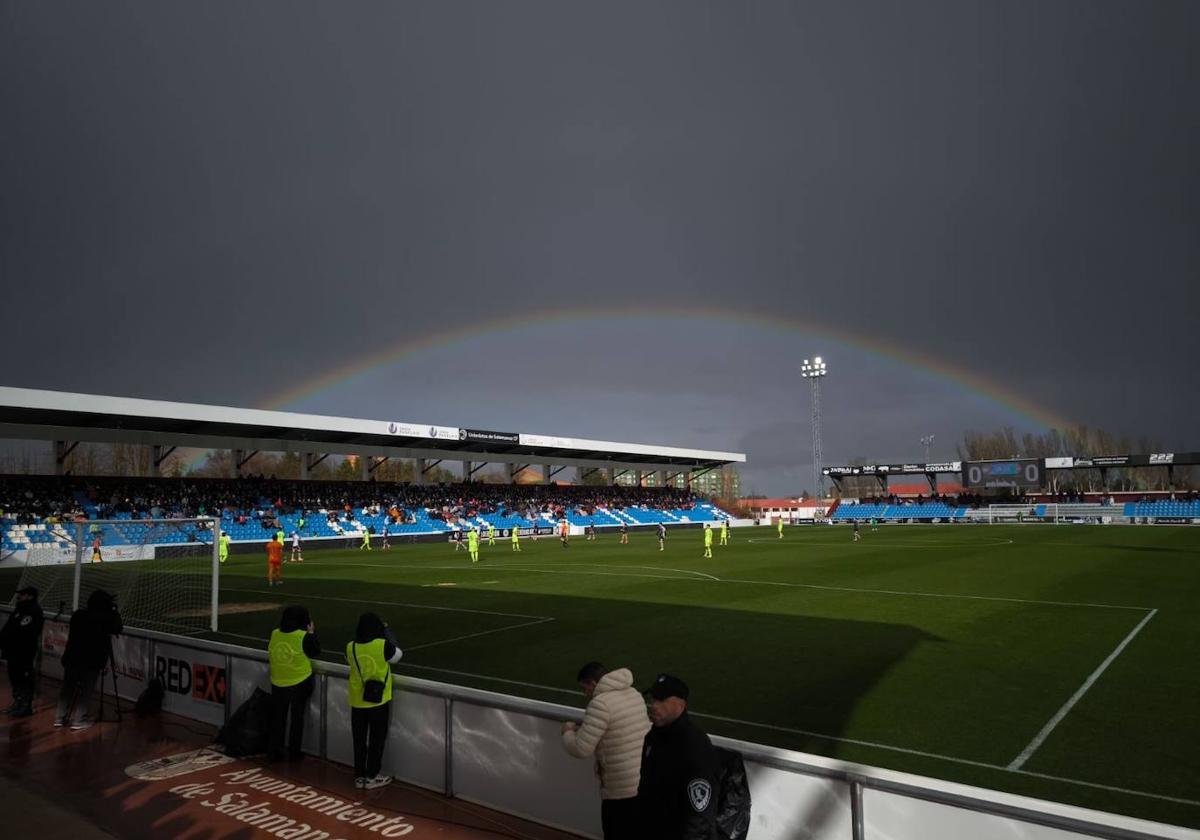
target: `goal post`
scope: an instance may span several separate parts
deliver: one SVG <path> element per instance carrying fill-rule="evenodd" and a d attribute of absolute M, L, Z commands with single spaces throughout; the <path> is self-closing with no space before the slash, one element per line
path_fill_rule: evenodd
<path fill-rule="evenodd" d="M 45 607 L 69 614 L 82 607 L 93 592 L 101 588 L 114 596 L 125 625 L 171 633 L 190 634 L 218 630 L 219 598 L 219 548 L 220 520 L 212 517 L 186 519 L 92 520 L 63 524 L 51 530 L 52 541 L 30 547 L 18 586 L 36 586 Z"/>

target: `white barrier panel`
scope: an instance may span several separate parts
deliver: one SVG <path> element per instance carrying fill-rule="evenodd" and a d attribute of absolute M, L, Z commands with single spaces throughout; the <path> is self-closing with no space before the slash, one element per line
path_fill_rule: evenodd
<path fill-rule="evenodd" d="M 803 775 L 747 761 L 746 770 L 751 789 L 752 817 L 749 840 L 792 840 L 799 837 L 808 840 L 848 840 L 852 835 L 850 784 L 839 780 Z"/>
<path fill-rule="evenodd" d="M 1093 836 L 1034 824 L 1020 820 L 977 812 L 891 793 L 867 789 L 863 794 L 865 840 L 1003 840 L 1075 840 Z"/>
<path fill-rule="evenodd" d="M 155 646 L 154 660 L 151 664 L 151 675 L 161 680 L 165 690 L 163 701 L 164 710 L 219 726 L 225 721 L 225 696 L 227 684 L 225 655 L 168 644 L 160 643 Z"/>
<path fill-rule="evenodd" d="M 117 676 L 117 692 L 122 697 L 136 699 L 145 687 L 147 681 L 146 666 L 148 659 L 149 642 L 145 639 L 121 635 L 112 639 L 113 658 Z M 44 625 L 42 640 L 42 652 L 41 673 L 61 680 L 63 675 L 62 657 L 68 635 L 69 625 L 66 621 L 47 620 Z M 106 670 L 102 675 L 102 681 L 96 690 L 112 693 L 111 678 Z"/>
<path fill-rule="evenodd" d="M 554 827 L 590 837 L 601 837 L 599 790 L 591 762 L 570 757 L 561 745 L 561 722 L 524 714 L 455 701 L 453 709 L 453 793 L 458 797 Z"/>
<path fill-rule="evenodd" d="M 382 771 L 404 781 L 441 792 L 445 785 L 445 699 L 402 691 L 398 684 L 394 691 Z M 328 683 L 327 758 L 353 767 L 353 749 L 351 733 L 351 716 L 348 698 L 348 683 L 345 679 L 330 678 Z"/>

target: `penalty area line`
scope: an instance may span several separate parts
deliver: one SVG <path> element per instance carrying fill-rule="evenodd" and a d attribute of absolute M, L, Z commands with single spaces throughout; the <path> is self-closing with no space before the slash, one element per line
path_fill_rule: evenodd
<path fill-rule="evenodd" d="M 1151 609 L 1089 676 L 1080 687 L 1051 718 L 1019 755 L 1007 766 L 1008 770 L 1019 771 L 1076 704 L 1159 610 Z"/>

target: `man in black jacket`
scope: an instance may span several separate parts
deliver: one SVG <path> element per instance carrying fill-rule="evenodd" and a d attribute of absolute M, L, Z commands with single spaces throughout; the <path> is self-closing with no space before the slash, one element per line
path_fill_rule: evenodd
<path fill-rule="evenodd" d="M 41 639 L 44 620 L 42 610 L 38 602 L 38 589 L 29 585 L 19 590 L 14 610 L 0 632 L 0 650 L 7 663 L 12 689 L 12 702 L 4 711 L 11 717 L 26 717 L 32 715 L 32 703 L 34 691 L 35 662 Z"/>
<path fill-rule="evenodd" d="M 96 683 L 110 657 L 112 636 L 122 633 L 123 624 L 113 597 L 105 591 L 99 589 L 92 592 L 85 608 L 77 611 L 71 617 L 67 640 L 62 659 L 64 673 L 63 682 L 54 722 L 55 727 L 69 726 L 74 731 L 89 729 L 94 722 L 88 713 Z M 73 709 L 73 716 L 68 724 L 68 715 Z"/>
<path fill-rule="evenodd" d="M 661 673 L 649 689 L 651 729 L 644 738 L 638 796 L 643 826 L 642 836 L 656 840 L 710 840 L 717 837 L 715 820 L 717 811 L 719 762 L 717 754 L 708 736 L 687 715 L 688 687 L 681 679 Z"/>

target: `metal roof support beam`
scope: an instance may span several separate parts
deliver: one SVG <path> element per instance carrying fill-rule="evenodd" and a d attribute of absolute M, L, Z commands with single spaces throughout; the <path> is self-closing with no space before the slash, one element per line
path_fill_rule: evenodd
<path fill-rule="evenodd" d="M 561 465 L 553 469 L 551 464 L 546 464 L 544 467 L 544 483 L 548 484 L 552 483 L 553 477 L 567 468 L 567 465 Z"/>
<path fill-rule="evenodd" d="M 368 465 L 368 472 L 372 473 L 389 460 L 389 456 L 380 456 L 377 461 L 370 456 L 366 456 Z"/>
<path fill-rule="evenodd" d="M 148 467 L 148 474 L 151 476 L 160 476 L 162 473 L 162 465 L 170 455 L 174 452 L 177 447 L 173 446 L 153 445 L 151 452 L 151 461 Z"/>
<path fill-rule="evenodd" d="M 424 459 L 421 459 L 424 464 L 421 469 L 422 474 L 426 474 L 435 467 L 442 463 L 442 459 L 433 460 L 428 462 L 424 462 Z"/>
<path fill-rule="evenodd" d="M 528 468 L 529 464 L 525 464 L 509 463 L 509 484 L 516 484 L 519 473 Z"/>
<path fill-rule="evenodd" d="M 926 477 L 929 483 L 931 490 L 931 496 L 937 493 L 937 475 L 933 473 L 927 473 Z M 887 488 L 887 475 L 879 477 L 886 494 Z"/>
<path fill-rule="evenodd" d="M 239 471 L 254 457 L 258 454 L 260 450 L 256 449 L 246 454 L 246 450 L 235 450 L 235 460 L 236 466 Z"/>
<path fill-rule="evenodd" d="M 584 482 L 589 477 L 601 468 L 581 468 L 579 471 L 579 478 L 580 482 Z"/>
<path fill-rule="evenodd" d="M 161 469 L 162 464 L 170 455 L 174 453 L 177 447 L 173 446 L 165 447 L 160 445 L 155 447 L 154 456 L 154 468 Z"/>
<path fill-rule="evenodd" d="M 693 480 L 701 477 L 713 471 L 714 467 L 710 466 L 697 471 L 693 469 L 692 476 Z"/>
<path fill-rule="evenodd" d="M 300 453 L 301 457 L 300 471 L 302 480 L 307 480 L 310 476 L 311 470 L 321 463 L 329 457 L 329 453 Z"/>
<path fill-rule="evenodd" d="M 464 481 L 468 481 L 472 479 L 475 473 L 490 463 L 491 462 L 484 461 L 478 462 L 466 461 L 464 462 Z"/>
<path fill-rule="evenodd" d="M 57 440 L 54 442 L 55 452 L 55 475 L 61 476 L 67 474 L 65 470 L 65 462 L 67 458 L 79 444 L 78 440 L 73 441 Z"/>

